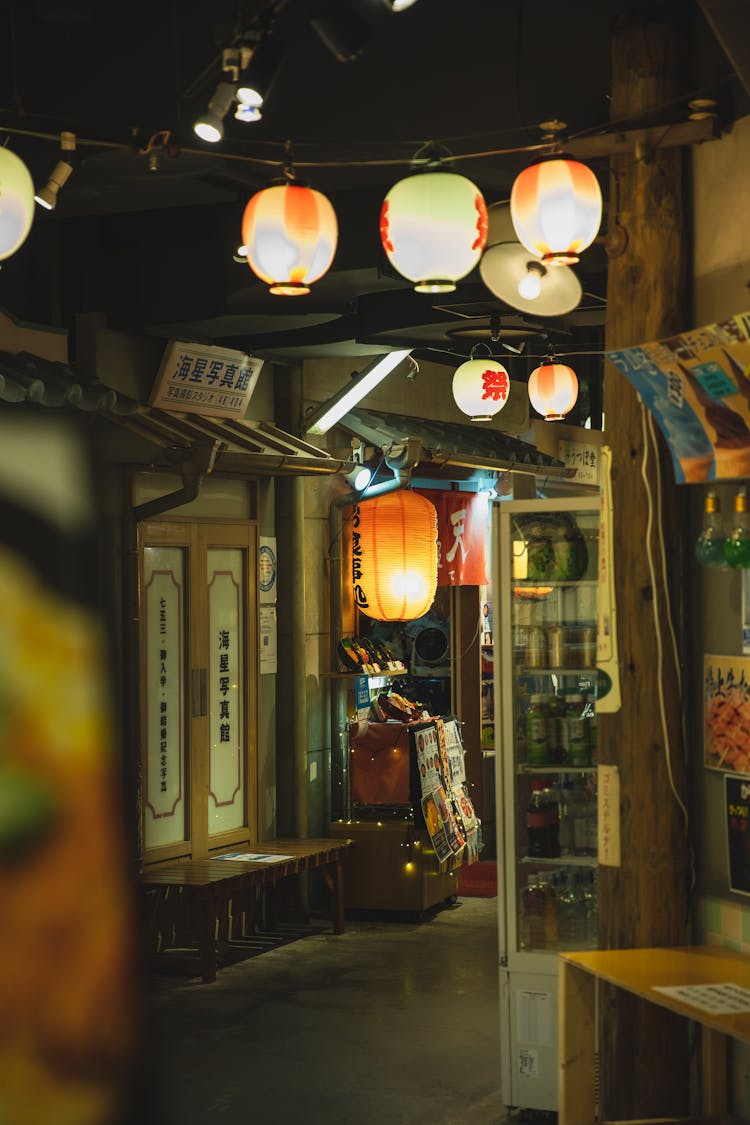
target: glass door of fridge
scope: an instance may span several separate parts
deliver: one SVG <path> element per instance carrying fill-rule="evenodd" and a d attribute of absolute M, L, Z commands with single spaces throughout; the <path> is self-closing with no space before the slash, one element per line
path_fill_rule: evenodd
<path fill-rule="evenodd" d="M 501 632 L 496 638 L 496 735 L 506 862 L 506 933 L 509 964 L 522 954 L 526 969 L 562 950 L 594 948 L 597 940 L 596 691 L 596 649 L 599 504 L 597 497 L 576 499 L 502 502 L 497 506 L 500 548 L 497 553 L 495 607 L 501 611 Z"/>

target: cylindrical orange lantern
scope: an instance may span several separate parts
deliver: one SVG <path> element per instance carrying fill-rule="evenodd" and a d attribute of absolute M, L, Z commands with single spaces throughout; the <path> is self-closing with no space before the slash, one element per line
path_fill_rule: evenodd
<path fill-rule="evenodd" d="M 583 250 L 592 243 L 598 232 L 602 215 L 602 195 L 596 176 L 584 163 L 567 158 L 540 161 L 521 172 L 513 184 L 510 202 L 511 219 L 518 239 L 530 252 L 549 264 L 575 265 Z"/>
<path fill-rule="evenodd" d="M 567 365 L 550 362 L 540 366 L 531 373 L 528 384 L 528 393 L 530 402 L 534 409 L 547 420 L 560 420 L 570 411 L 577 401 L 578 391 L 578 380 L 574 371 Z"/>
<path fill-rule="evenodd" d="M 445 171 L 425 171 L 402 179 L 391 188 L 382 204 L 380 220 L 381 241 L 387 257 L 397 271 L 413 283 L 417 292 L 436 293 L 454 291 L 457 281 L 465 276 L 478 262 L 487 239 L 488 222 L 485 201 L 479 189 L 463 175 Z"/>
<path fill-rule="evenodd" d="M 510 390 L 510 379 L 507 369 L 500 363 L 491 359 L 476 359 L 472 358 L 458 367 L 453 375 L 452 388 L 454 400 L 462 412 L 470 416 L 472 421 L 488 421 L 503 408 L 508 399 Z"/>
<path fill-rule="evenodd" d="M 428 611 L 433 602 L 437 586 L 437 514 L 434 505 L 424 497 L 412 491 L 400 490 L 362 501 L 355 507 L 352 522 L 352 575 L 355 605 L 367 616 L 382 621 L 409 621 L 420 617 Z"/>
<path fill-rule="evenodd" d="M 309 294 L 311 283 L 319 279 L 330 267 L 337 247 L 338 227 L 335 212 L 329 200 L 321 192 L 296 184 L 280 184 L 258 191 L 247 203 L 242 222 L 242 240 L 247 250 L 247 262 L 259 278 L 268 283 L 272 294 L 293 296 Z"/>

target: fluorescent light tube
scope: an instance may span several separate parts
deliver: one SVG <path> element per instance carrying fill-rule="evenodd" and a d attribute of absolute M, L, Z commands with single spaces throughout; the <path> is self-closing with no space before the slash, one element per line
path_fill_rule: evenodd
<path fill-rule="evenodd" d="M 354 377 L 351 381 L 330 399 L 315 410 L 306 423 L 306 432 L 311 435 L 321 435 L 325 433 L 376 386 L 405 358 L 410 355 L 411 348 L 406 350 L 395 350 L 375 360 Z"/>

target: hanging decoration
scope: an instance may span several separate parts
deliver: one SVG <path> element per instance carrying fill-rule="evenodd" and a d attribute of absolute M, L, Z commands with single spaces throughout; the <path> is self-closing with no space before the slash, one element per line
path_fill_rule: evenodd
<path fill-rule="evenodd" d="M 453 292 L 457 282 L 472 270 L 478 262 L 487 240 L 488 221 L 486 204 L 480 190 L 466 177 L 445 169 L 440 158 L 433 158 L 425 169 L 397 182 L 387 194 L 381 208 L 380 231 L 382 244 L 389 261 L 400 274 L 414 283 L 415 291 L 425 293 Z"/>
<path fill-rule="evenodd" d="M 513 184 L 510 201 L 511 218 L 518 240 L 545 264 L 573 265 L 578 262 L 580 253 L 593 242 L 599 230 L 602 214 L 602 197 L 597 178 L 587 165 L 566 157 L 538 161 L 520 173 Z"/>
<path fill-rule="evenodd" d="M 6 147 L 0 147 L 0 260 L 6 259 L 18 250 L 25 240 L 30 230 L 35 213 L 34 185 L 31 175 L 23 161 Z"/>
<path fill-rule="evenodd" d="M 528 393 L 531 406 L 548 421 L 561 420 L 576 404 L 578 393 L 578 380 L 574 370 L 567 365 L 556 363 L 551 358 L 548 362 L 536 368 L 530 375 L 528 385 Z"/>
<path fill-rule="evenodd" d="M 286 296 L 307 295 L 310 291 L 310 286 L 327 272 L 335 255 L 338 237 L 338 224 L 334 209 L 325 195 L 296 181 L 289 144 L 285 149 L 284 173 L 285 181 L 274 184 L 256 193 L 247 203 L 242 220 L 242 240 L 248 264 L 257 276 L 269 284 L 269 293 Z"/>
<path fill-rule="evenodd" d="M 425 497 L 413 491 L 399 490 L 366 500 L 355 506 L 352 523 L 352 575 L 355 605 L 367 616 L 380 621 L 409 621 L 423 616 L 432 605 L 437 587 L 438 550 L 436 508 Z"/>
<path fill-rule="evenodd" d="M 490 421 L 507 403 L 510 392 L 510 377 L 506 368 L 499 362 L 493 359 L 491 351 L 487 345 L 482 344 L 472 347 L 469 360 L 460 365 L 455 371 L 452 382 L 452 391 L 455 402 L 463 413 L 469 415 L 472 421 Z M 475 358 L 476 353 L 480 347 L 486 347 L 489 354 L 488 359 Z"/>

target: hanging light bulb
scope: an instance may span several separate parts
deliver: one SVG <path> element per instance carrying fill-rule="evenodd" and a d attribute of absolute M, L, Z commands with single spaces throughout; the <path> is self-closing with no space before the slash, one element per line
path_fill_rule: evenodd
<path fill-rule="evenodd" d="M 433 155 L 424 169 L 397 182 L 387 194 L 381 208 L 380 231 L 382 244 L 389 261 L 400 274 L 414 283 L 415 292 L 440 293 L 454 291 L 458 281 L 471 271 L 478 262 L 487 239 L 488 222 L 485 201 L 479 189 L 467 178 L 444 168 L 442 159 Z"/>
<path fill-rule="evenodd" d="M 475 345 L 471 351 L 471 358 L 456 369 L 452 382 L 452 393 L 457 406 L 474 421 L 488 421 L 503 408 L 508 400 L 510 389 L 510 378 L 507 370 L 503 365 L 492 358 L 489 350 L 490 359 L 475 359 L 475 353 L 479 347 L 488 345 Z"/>
<path fill-rule="evenodd" d="M 596 176 L 587 165 L 566 157 L 538 161 L 520 173 L 513 184 L 510 201 L 511 218 L 518 240 L 532 253 L 548 264 L 572 265 L 578 261 L 580 253 L 593 242 L 599 230 L 602 214 L 602 195 Z"/>
<path fill-rule="evenodd" d="M 576 374 L 569 366 L 557 363 L 550 359 L 550 361 L 536 368 L 529 377 L 528 390 L 530 405 L 548 421 L 561 420 L 576 404 L 578 393 L 578 380 Z"/>
<path fill-rule="evenodd" d="M 34 203 L 34 185 L 30 174 L 24 162 L 6 147 L 0 147 L 0 260 L 10 257 L 24 243 L 32 224 L 35 210 Z"/>
<path fill-rule="evenodd" d="M 526 266 L 526 272 L 519 281 L 517 287 L 518 295 L 527 300 L 536 300 L 540 295 L 542 291 L 542 278 L 546 276 L 547 270 L 542 264 L 536 261 L 529 261 Z"/>
<path fill-rule="evenodd" d="M 271 294 L 289 296 L 304 295 L 310 293 L 310 285 L 324 275 L 330 267 L 337 247 L 338 227 L 335 211 L 324 194 L 296 182 L 288 147 L 284 168 L 286 182 L 274 184 L 256 193 L 247 203 L 242 220 L 242 242 L 247 251 L 247 262 L 257 276 L 267 283 Z"/>

